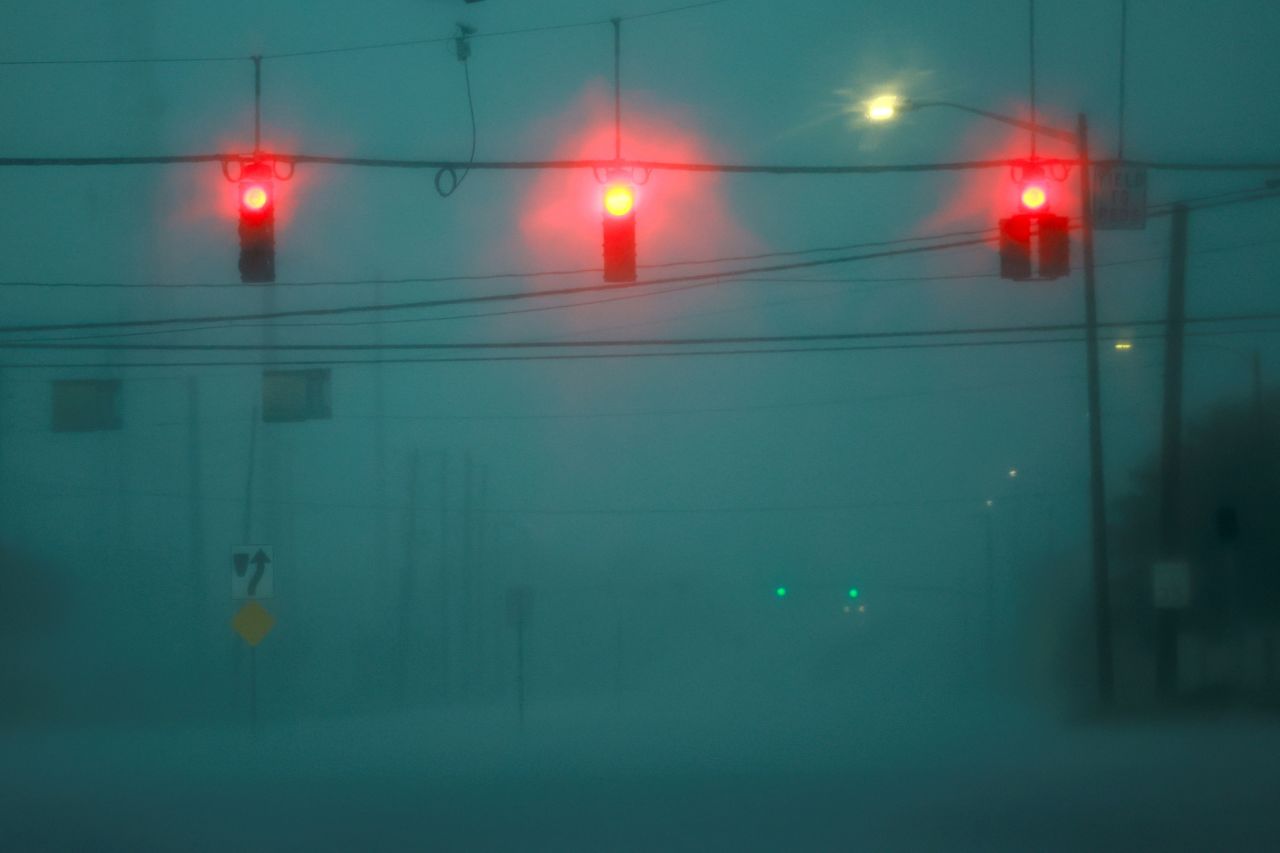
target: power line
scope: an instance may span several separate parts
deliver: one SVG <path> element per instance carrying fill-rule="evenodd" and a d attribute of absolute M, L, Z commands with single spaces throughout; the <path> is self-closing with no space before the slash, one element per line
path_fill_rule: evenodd
<path fill-rule="evenodd" d="M 110 58 L 0 60 L 0 66 L 38 66 L 114 64 L 215 63 L 242 61 L 250 59 L 248 55 L 218 55 L 214 54 L 178 57 Z M 420 46 L 451 42 L 456 36 L 440 36 L 326 48 L 260 54 L 262 59 L 288 59 Z M 611 19 L 596 19 L 587 21 L 548 25 L 473 34 L 472 38 L 491 38 L 598 26 L 609 23 Z M 672 14 L 720 4 L 731 0 L 704 0 L 699 2 L 621 17 L 625 21 Z"/>
<path fill-rule="evenodd" d="M 442 307 L 454 305 L 530 300 L 591 293 L 614 292 L 672 284 L 738 278 L 750 274 L 809 268 L 905 255 L 929 253 L 982 244 L 985 240 L 972 239 L 924 246 L 898 248 L 859 254 L 716 272 L 681 275 L 626 283 L 614 283 L 577 287 L 563 287 L 540 291 L 525 291 L 379 304 L 352 305 L 267 312 L 161 318 L 138 320 L 32 324 L 0 326 L 0 333 L 62 331 L 115 328 L 138 328 L 172 325 L 276 319 L 309 316 L 328 316 L 353 313 L 382 313 L 401 310 Z"/>
<path fill-rule="evenodd" d="M 770 335 L 749 335 L 706 337 L 519 341 L 459 342 L 271 344 L 95 344 L 52 342 L 0 342 L 0 349 L 31 350 L 91 350 L 137 352 L 157 351 L 172 352 L 317 351 L 321 350 L 345 352 L 391 351 L 577 349 L 724 346 L 827 343 L 845 341 L 908 338 L 962 337 L 1031 333 L 1056 333 L 1085 330 L 1085 322 L 953 328 Z M 1280 312 L 1256 313 L 1186 318 L 1187 324 L 1216 324 L 1280 319 Z M 1155 318 L 1099 322 L 1098 328 L 1134 328 L 1163 326 L 1167 320 Z"/>
<path fill-rule="evenodd" d="M 58 363 L 10 362 L 0 363 L 0 369 L 87 369 L 95 371 L 146 368 L 239 367 L 328 367 L 479 363 L 621 360 L 639 359 L 840 353 L 905 350 L 970 349 L 1010 346 L 1075 344 L 1088 342 L 1084 335 L 1062 337 L 867 344 L 840 346 L 812 346 L 694 350 L 683 350 L 460 356 L 420 358 L 243 360 L 132 362 L 105 364 L 98 362 L 66 362 Z M 1242 334 L 1270 334 L 1280 332 L 1280 328 L 1208 330 L 1196 334 L 1203 337 Z M 1164 333 L 1154 332 L 1140 335 L 1126 335 L 1125 340 L 1163 339 Z M 1280 314 L 1254 316 L 1247 319 L 1280 319 Z M 1204 318 L 1193 322 L 1224 322 L 1227 318 Z M 1105 323 L 1104 328 L 1134 324 Z"/>
<path fill-rule="evenodd" d="M 693 173 L 824 176 L 951 172 L 1004 169 L 1023 163 L 1021 158 L 1013 158 L 922 163 L 856 165 L 846 164 L 824 165 L 698 163 L 656 160 L 577 159 L 561 160 L 466 161 L 437 159 L 355 157 L 273 152 L 270 158 L 295 165 L 301 164 L 421 170 L 532 171 L 599 170 L 613 168 Z M 0 157 L 0 167 L 90 167 L 182 164 L 229 161 L 241 158 L 242 154 L 201 153 L 174 155 L 54 157 Z M 1139 166 L 1152 171 L 1235 172 L 1280 172 L 1280 161 L 1161 161 L 1106 158 L 1088 160 L 1090 167 Z M 1041 159 L 1042 163 L 1079 167 L 1081 161 L 1069 158 Z"/>
<path fill-rule="evenodd" d="M 603 270 L 599 267 L 427 276 L 412 276 L 372 279 L 328 279 L 285 282 L 272 282 L 271 288 L 341 287 L 367 285 L 429 284 L 443 283 L 496 281 L 506 279 L 560 277 L 575 275 L 598 274 Z M 912 237 L 867 241 L 837 245 L 739 255 L 692 259 L 637 265 L 645 269 L 660 269 L 782 257 L 790 257 L 876 247 L 892 246 L 986 234 L 994 236 L 995 228 L 964 230 Z M 243 282 L 106 282 L 10 280 L 0 282 L 0 287 L 139 289 L 228 289 L 247 292 Z"/>

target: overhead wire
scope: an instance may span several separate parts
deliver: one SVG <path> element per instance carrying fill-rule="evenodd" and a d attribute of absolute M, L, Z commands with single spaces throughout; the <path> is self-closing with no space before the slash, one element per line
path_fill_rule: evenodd
<path fill-rule="evenodd" d="M 737 278 L 749 274 L 819 267 L 905 255 L 930 253 L 987 243 L 984 239 L 970 239 L 922 246 L 901 247 L 865 253 L 721 271 L 661 277 L 626 283 L 611 283 L 574 287 L 562 287 L 538 291 L 522 291 L 397 302 L 253 312 L 126 320 L 2 325 L 0 333 L 100 329 L 105 328 L 141 328 L 168 325 L 187 325 L 250 320 L 267 320 L 311 316 L 327 316 L 356 313 L 382 313 L 399 310 L 442 307 L 457 305 L 529 300 L 605 292 L 616 292 L 672 284 Z"/>
<path fill-rule="evenodd" d="M 73 369 L 106 370 L 150 368 L 306 367 L 389 366 L 402 365 L 521 362 L 555 362 L 640 359 L 841 353 L 906 350 L 966 349 L 1012 346 L 1070 344 L 1084 343 L 1088 339 L 1082 335 L 1048 338 L 1029 338 L 860 344 L 843 346 L 811 346 L 689 350 L 570 353 L 527 353 L 504 355 L 405 357 L 350 359 L 251 359 L 235 360 L 128 362 L 0 362 L 0 369 Z M 1215 330 L 1199 332 L 1198 336 L 1280 333 L 1280 328 Z M 1149 334 L 1127 335 L 1126 340 L 1162 339 L 1165 334 L 1154 332 Z"/>
<path fill-rule="evenodd" d="M 0 342 L 0 349 L 37 350 L 162 351 L 166 352 L 321 351 L 386 351 L 586 349 L 762 345 L 803 343 L 808 344 L 880 339 L 989 336 L 1022 333 L 1059 333 L 1085 330 L 1084 322 L 946 328 L 767 335 L 747 335 L 653 338 L 571 340 L 475 341 L 457 342 L 236 344 L 220 343 L 181 344 L 100 344 L 12 341 Z M 1280 320 L 1280 311 L 1185 318 L 1185 323 L 1195 325 Z M 1098 322 L 1099 329 L 1127 329 L 1164 326 L 1167 322 L 1163 317 Z"/>
<path fill-rule="evenodd" d="M 274 288 L 417 284 L 496 281 L 506 279 L 559 277 L 601 273 L 602 267 L 580 267 L 564 269 L 513 271 L 493 273 L 407 276 L 388 278 L 328 279 L 273 282 L 270 286 Z M 995 228 L 952 231 L 901 238 L 884 239 L 808 248 L 691 259 L 636 265 L 644 269 L 658 269 L 797 256 L 943 240 L 986 234 L 994 236 Z M 39 281 L 18 279 L 0 281 L 0 288 L 20 287 L 37 288 L 170 289 L 232 289 L 245 292 L 244 282 L 139 282 Z"/>
<path fill-rule="evenodd" d="M 39 66 L 113 64 L 217 63 L 249 60 L 249 55 L 212 54 L 175 57 L 106 57 L 69 59 L 34 59 L 0 60 L 0 66 Z M 410 47 L 444 43 L 454 40 L 455 36 L 441 36 L 304 50 L 260 53 L 262 59 L 287 59 Z M 536 26 L 474 34 L 475 38 L 491 38 L 598 26 L 610 23 L 612 19 L 591 19 L 593 20 Z M 673 14 L 726 3 L 732 0 L 702 0 L 697 2 L 619 17 L 623 20 L 633 20 Z"/>

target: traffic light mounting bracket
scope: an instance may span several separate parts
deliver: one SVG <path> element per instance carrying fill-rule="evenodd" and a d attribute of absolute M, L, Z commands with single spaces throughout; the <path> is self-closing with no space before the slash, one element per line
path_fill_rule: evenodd
<path fill-rule="evenodd" d="M 221 169 L 225 180 L 232 183 L 238 183 L 246 177 L 245 171 L 259 165 L 269 168 L 273 179 L 284 182 L 292 178 L 296 169 L 296 163 L 292 160 L 270 156 L 254 155 L 234 155 L 221 160 Z M 235 166 L 234 172 L 231 165 Z M 282 167 L 287 165 L 287 170 Z"/>
<path fill-rule="evenodd" d="M 595 180 L 602 185 L 617 181 L 625 181 L 637 186 L 643 186 L 648 183 L 653 171 L 651 167 L 639 168 L 620 165 L 616 166 L 610 166 L 603 169 L 599 166 L 592 166 L 592 172 Z"/>

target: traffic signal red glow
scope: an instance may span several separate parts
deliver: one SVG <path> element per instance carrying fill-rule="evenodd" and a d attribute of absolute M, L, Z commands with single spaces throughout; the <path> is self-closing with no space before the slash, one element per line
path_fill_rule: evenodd
<path fill-rule="evenodd" d="M 633 210 L 635 199 L 634 190 L 629 184 L 611 184 L 607 187 L 604 198 L 604 204 L 606 212 L 611 215 L 617 217 L 625 216 Z"/>
<path fill-rule="evenodd" d="M 248 211 L 255 212 L 261 211 L 267 204 L 269 200 L 269 193 L 265 187 L 256 183 L 250 183 L 243 188 L 241 198 L 241 203 Z"/>
<path fill-rule="evenodd" d="M 1023 208 L 1029 211 L 1038 211 L 1045 207 L 1048 197 L 1044 186 L 1038 183 L 1029 183 L 1022 188 L 1020 199 Z"/>

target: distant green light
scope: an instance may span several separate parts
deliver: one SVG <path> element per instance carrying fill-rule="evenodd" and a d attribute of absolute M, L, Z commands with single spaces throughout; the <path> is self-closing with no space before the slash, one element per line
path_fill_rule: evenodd
<path fill-rule="evenodd" d="M 786 597 L 788 591 L 786 587 L 780 586 L 775 589 L 775 595 L 780 598 Z"/>
<path fill-rule="evenodd" d="M 849 589 L 848 595 L 851 599 L 855 599 L 859 597 L 859 591 L 856 587 Z"/>

